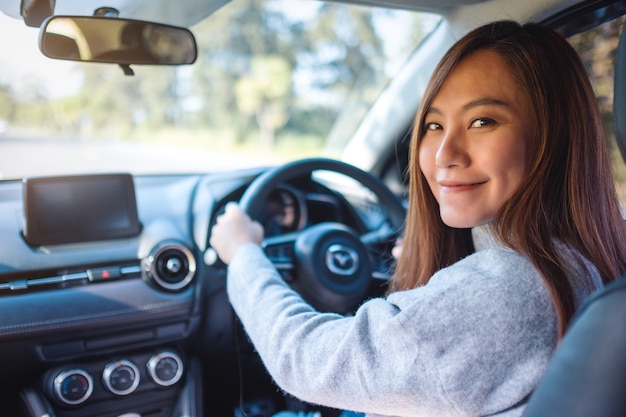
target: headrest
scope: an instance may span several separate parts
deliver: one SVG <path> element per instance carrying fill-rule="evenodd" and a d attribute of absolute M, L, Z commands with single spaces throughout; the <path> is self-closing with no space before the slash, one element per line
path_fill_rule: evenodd
<path fill-rule="evenodd" d="M 80 60 L 81 57 L 77 43 L 72 39 L 63 35 L 53 33 L 49 33 L 46 35 L 45 50 L 49 55 L 57 57 L 63 57 L 63 59 L 71 59 Z"/>

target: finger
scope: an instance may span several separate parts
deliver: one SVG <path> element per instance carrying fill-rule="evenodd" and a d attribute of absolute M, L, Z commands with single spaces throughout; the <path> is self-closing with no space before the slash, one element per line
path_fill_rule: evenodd
<path fill-rule="evenodd" d="M 235 202 L 228 202 L 225 207 L 225 213 L 232 215 L 238 215 L 240 216 L 244 214 L 239 205 Z"/>

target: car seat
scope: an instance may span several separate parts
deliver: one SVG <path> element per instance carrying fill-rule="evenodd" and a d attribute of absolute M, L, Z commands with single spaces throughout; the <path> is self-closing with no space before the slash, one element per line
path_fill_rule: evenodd
<path fill-rule="evenodd" d="M 554 417 L 558 416 L 577 417 L 626 417 L 626 276 L 617 281 L 610 284 L 586 301 L 573 319 L 569 329 L 559 345 L 543 378 L 531 396 L 523 417 Z"/>

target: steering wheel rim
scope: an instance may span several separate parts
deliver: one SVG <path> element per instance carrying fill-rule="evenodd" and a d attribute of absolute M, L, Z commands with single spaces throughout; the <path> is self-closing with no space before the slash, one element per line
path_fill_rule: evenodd
<path fill-rule="evenodd" d="M 355 309 L 366 296 L 372 279 L 371 262 L 365 245 L 354 231 L 341 223 L 324 223 L 308 227 L 301 232 L 293 233 L 287 238 L 279 237 L 277 243 L 289 246 L 285 252 L 294 251 L 293 265 L 297 276 L 283 275 L 286 280 L 304 299 L 320 311 L 328 311 L 346 314 Z M 315 171 L 329 171 L 342 174 L 357 181 L 374 193 L 386 211 L 392 230 L 399 234 L 405 221 L 406 210 L 400 201 L 380 179 L 352 165 L 336 160 L 324 158 L 310 158 L 291 162 L 264 172 L 251 183 L 243 194 L 239 202 L 240 207 L 254 220 L 260 220 L 263 204 L 278 185 L 291 179 L 311 174 Z M 267 255 L 268 245 L 276 245 L 276 238 L 267 238 L 263 245 Z M 333 269 L 333 262 L 339 262 L 339 270 Z"/>

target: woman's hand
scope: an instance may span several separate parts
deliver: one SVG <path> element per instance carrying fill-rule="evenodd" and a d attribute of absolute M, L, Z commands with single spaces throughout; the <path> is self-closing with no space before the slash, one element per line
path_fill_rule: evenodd
<path fill-rule="evenodd" d="M 227 203 L 224 214 L 218 216 L 216 223 L 211 232 L 210 244 L 224 263 L 229 264 L 237 250 L 241 246 L 247 243 L 251 243 L 260 244 L 263 238 L 264 232 L 262 227 L 258 222 L 251 220 L 249 216 L 235 203 Z"/>
<path fill-rule="evenodd" d="M 395 245 L 392 249 L 391 252 L 394 257 L 396 260 L 400 258 L 402 252 L 403 246 L 403 238 L 398 238 L 395 243 Z"/>

